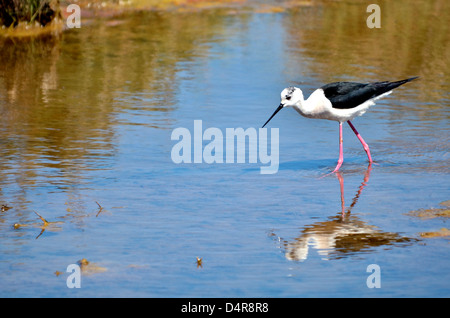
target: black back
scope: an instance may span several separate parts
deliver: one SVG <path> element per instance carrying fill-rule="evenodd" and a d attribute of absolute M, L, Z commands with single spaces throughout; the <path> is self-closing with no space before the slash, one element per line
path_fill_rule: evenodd
<path fill-rule="evenodd" d="M 325 95 L 331 102 L 333 108 L 346 109 L 353 108 L 371 99 L 390 91 L 399 86 L 418 77 L 414 77 L 409 79 L 393 82 L 387 82 L 389 81 L 371 83 L 363 84 L 365 83 L 345 82 L 337 82 L 328 84 L 321 87 Z"/>

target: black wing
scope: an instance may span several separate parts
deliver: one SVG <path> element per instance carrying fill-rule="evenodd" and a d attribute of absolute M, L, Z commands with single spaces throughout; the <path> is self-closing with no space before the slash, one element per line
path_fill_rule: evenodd
<path fill-rule="evenodd" d="M 409 79 L 393 82 L 387 82 L 389 81 L 371 83 L 363 84 L 365 83 L 345 82 L 337 82 L 328 84 L 320 88 L 324 91 L 325 96 L 331 101 L 333 108 L 346 109 L 353 108 L 371 99 L 390 91 L 399 86 L 418 77 L 414 77 Z"/>

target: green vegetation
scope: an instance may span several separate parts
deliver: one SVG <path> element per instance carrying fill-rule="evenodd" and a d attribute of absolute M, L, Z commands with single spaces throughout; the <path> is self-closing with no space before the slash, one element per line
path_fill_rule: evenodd
<path fill-rule="evenodd" d="M 60 17 L 60 13 L 59 0 L 0 0 L 0 25 L 8 27 L 16 27 L 20 23 L 35 24 L 39 24 L 40 26 L 44 26 L 51 22 L 56 18 Z"/>

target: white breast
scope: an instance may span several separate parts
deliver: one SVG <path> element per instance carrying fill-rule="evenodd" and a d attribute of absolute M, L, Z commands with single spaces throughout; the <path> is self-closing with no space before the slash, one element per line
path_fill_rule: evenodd
<path fill-rule="evenodd" d="M 329 100 L 326 98 L 322 89 L 316 89 L 310 96 L 297 110 L 304 116 L 310 118 L 324 119 L 335 120 L 335 119 L 332 115 L 332 106 Z"/>

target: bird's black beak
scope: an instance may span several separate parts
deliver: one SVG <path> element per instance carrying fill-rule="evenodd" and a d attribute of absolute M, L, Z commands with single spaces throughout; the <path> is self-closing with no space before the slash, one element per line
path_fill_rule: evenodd
<path fill-rule="evenodd" d="M 267 123 L 282 109 L 284 105 L 281 103 L 272 115 L 266 122 L 262 127 L 263 129 Z"/>

